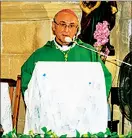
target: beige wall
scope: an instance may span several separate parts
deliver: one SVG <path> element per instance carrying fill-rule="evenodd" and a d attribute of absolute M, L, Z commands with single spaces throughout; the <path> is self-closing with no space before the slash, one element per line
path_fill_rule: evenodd
<path fill-rule="evenodd" d="M 11 78 L 16 79 L 17 75 L 21 72 L 20 70 L 22 65 L 25 61 L 31 54 L 33 51 L 42 46 L 49 40 L 53 39 L 53 35 L 51 29 L 51 22 L 53 17 L 57 11 L 63 8 L 70 8 L 74 10 L 81 20 L 81 11 L 78 3 L 67 2 L 63 3 L 59 2 L 2 2 L 1 12 L 2 10 L 1 19 L 1 49 L 2 47 L 1 54 L 1 77 L 7 78 Z M 122 60 L 128 52 L 128 41 L 126 40 L 128 36 L 128 20 L 131 19 L 131 2 L 118 2 L 118 10 L 116 24 L 114 28 L 111 33 L 111 44 L 115 47 L 116 51 L 116 55 L 108 58 L 113 63 L 115 58 L 119 58 Z M 25 113 L 23 100 L 21 97 L 21 103 L 20 108 L 18 128 L 18 132 L 22 132 L 23 130 Z M 106 62 L 107 67 L 108 67 L 112 74 L 113 80 L 113 86 L 117 86 L 117 82 L 118 70 L 120 69 L 113 64 Z M 120 119 L 121 116 L 117 106 L 115 108 L 115 113 L 114 119 Z M 126 122 L 126 127 L 125 131 L 130 131 L 130 126 L 128 122 Z M 119 131 L 121 129 L 119 124 Z"/>

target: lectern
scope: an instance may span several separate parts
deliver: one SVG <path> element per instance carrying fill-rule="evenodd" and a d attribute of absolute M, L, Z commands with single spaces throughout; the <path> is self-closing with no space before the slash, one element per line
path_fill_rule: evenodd
<path fill-rule="evenodd" d="M 59 135 L 66 134 L 69 136 L 75 136 L 75 131 L 77 130 L 83 134 L 89 132 L 94 133 L 101 132 L 99 131 L 105 132 L 107 127 L 107 99 L 106 94 L 105 81 L 103 71 L 100 63 L 92 62 L 37 62 L 31 79 L 28 85 L 28 89 L 25 92 L 24 98 L 27 106 L 26 111 L 26 117 L 24 133 L 28 133 L 29 130 L 33 130 L 33 132 L 38 133 L 42 133 L 41 128 L 45 126 L 46 127 L 54 132 Z"/>

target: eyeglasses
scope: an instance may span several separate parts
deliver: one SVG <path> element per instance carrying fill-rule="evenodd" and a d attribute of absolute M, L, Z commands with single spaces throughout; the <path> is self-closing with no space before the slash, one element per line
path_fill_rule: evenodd
<path fill-rule="evenodd" d="M 79 26 L 73 23 L 71 23 L 68 25 L 64 22 L 62 21 L 58 23 L 54 20 L 54 23 L 58 25 L 60 28 L 65 29 L 67 27 L 71 30 L 77 29 L 78 27 Z"/>

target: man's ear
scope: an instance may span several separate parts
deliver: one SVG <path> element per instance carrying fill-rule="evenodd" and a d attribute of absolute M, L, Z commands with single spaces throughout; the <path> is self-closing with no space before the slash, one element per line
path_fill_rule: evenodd
<path fill-rule="evenodd" d="M 75 35 L 76 37 L 79 31 L 79 27 L 78 26 L 77 31 Z"/>
<path fill-rule="evenodd" d="M 55 34 L 55 24 L 53 20 L 52 22 L 52 30 L 54 36 Z"/>
<path fill-rule="evenodd" d="M 77 29 L 77 34 L 79 31 L 79 26 Z"/>

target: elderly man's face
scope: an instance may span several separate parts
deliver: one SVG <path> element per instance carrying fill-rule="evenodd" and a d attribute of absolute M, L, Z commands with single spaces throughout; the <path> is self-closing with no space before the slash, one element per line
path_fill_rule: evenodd
<path fill-rule="evenodd" d="M 70 13 L 64 12 L 59 13 L 56 17 L 55 20 L 52 25 L 52 27 L 53 31 L 56 36 L 56 41 L 62 45 L 67 45 L 70 43 L 65 42 L 65 37 L 70 37 L 71 39 L 76 35 L 78 28 L 78 21 L 77 17 Z"/>

